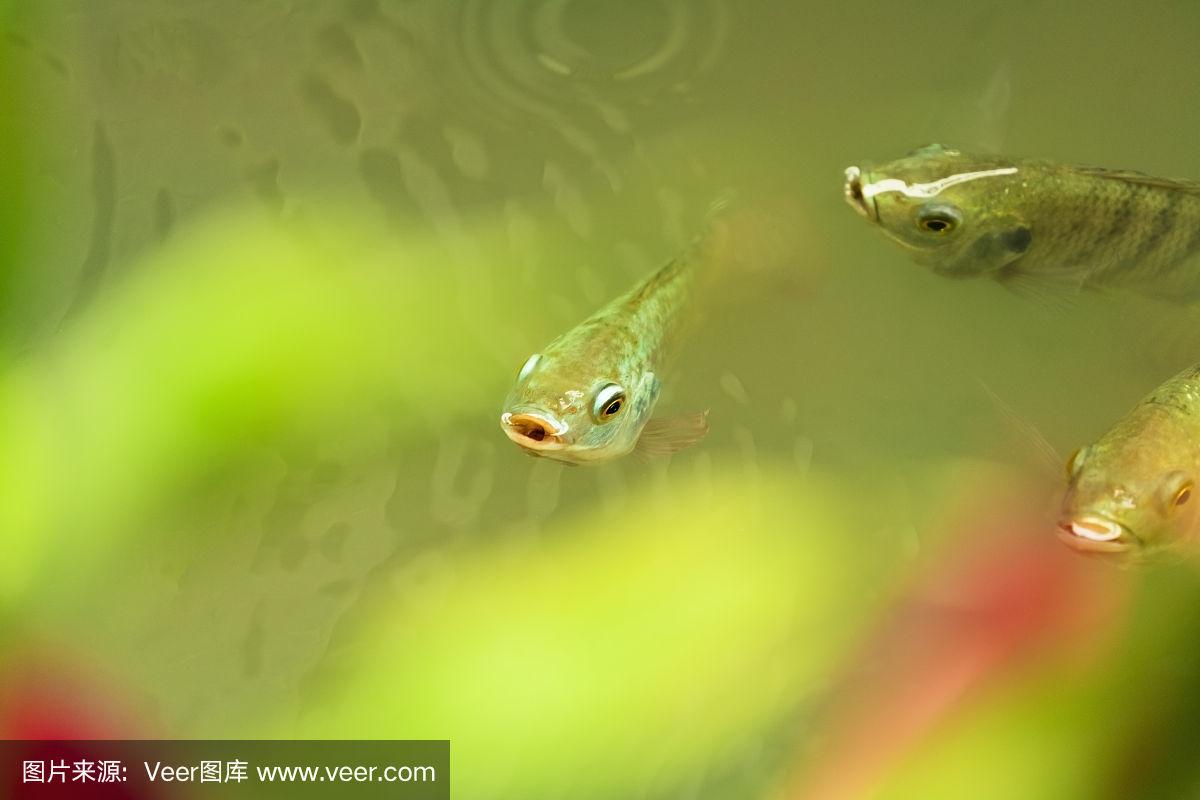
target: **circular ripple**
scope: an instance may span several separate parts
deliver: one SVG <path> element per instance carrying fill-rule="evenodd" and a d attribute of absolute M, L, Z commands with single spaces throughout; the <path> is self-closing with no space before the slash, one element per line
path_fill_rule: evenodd
<path fill-rule="evenodd" d="M 452 40 L 458 44 L 457 61 L 469 80 L 480 86 L 490 107 L 549 116 L 569 112 L 572 106 L 584 105 L 599 108 L 649 104 L 671 97 L 686 97 L 702 76 L 718 64 L 723 53 L 728 24 L 725 0 L 613 0 L 603 3 L 586 0 L 496 3 L 492 0 L 463 0 L 452 13 Z M 619 127 L 616 114 L 609 122 Z"/>

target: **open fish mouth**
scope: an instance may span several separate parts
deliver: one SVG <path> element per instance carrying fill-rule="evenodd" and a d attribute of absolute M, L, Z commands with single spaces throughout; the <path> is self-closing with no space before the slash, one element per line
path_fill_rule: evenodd
<path fill-rule="evenodd" d="M 854 208 L 856 212 L 868 219 L 874 221 L 878 220 L 878 214 L 873 196 L 869 198 L 864 190 L 864 174 L 858 166 L 850 166 L 845 171 L 844 194 L 847 202 Z"/>
<path fill-rule="evenodd" d="M 565 435 L 569 427 L 563 422 L 548 414 L 530 411 L 517 413 L 511 412 L 502 413 L 500 418 L 501 426 L 508 438 L 522 447 L 533 450 L 553 450 L 562 449 L 566 444 Z"/>
<path fill-rule="evenodd" d="M 1059 535 L 1071 548 L 1090 553 L 1121 553 L 1130 550 L 1137 540 L 1128 528 L 1118 522 L 1094 515 L 1084 515 L 1063 520 L 1059 524 Z"/>

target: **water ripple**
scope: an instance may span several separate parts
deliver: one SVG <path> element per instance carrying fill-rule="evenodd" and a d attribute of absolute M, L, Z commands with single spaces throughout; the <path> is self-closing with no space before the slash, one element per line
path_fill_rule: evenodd
<path fill-rule="evenodd" d="M 724 51 L 729 23 L 725 0 L 655 0 L 648 2 L 585 3 L 580 0 L 547 0 L 525 3 L 496 3 L 485 0 L 469 0 L 446 6 L 453 39 L 457 44 L 456 59 L 495 114 L 531 113 L 560 125 L 576 111 L 585 110 L 617 133 L 628 129 L 629 123 L 622 106 L 648 106 L 669 96 L 685 96 L 695 88 L 697 80 L 717 66 Z"/>

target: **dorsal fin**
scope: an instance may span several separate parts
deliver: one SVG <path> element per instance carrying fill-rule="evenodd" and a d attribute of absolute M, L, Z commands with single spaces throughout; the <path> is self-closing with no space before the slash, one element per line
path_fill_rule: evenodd
<path fill-rule="evenodd" d="M 1078 166 L 1073 168 L 1077 173 L 1088 176 L 1125 182 L 1148 187 L 1183 191 L 1193 193 L 1200 193 L 1200 181 L 1196 181 L 1162 178 L 1131 170 L 1115 170 L 1098 167 Z"/>

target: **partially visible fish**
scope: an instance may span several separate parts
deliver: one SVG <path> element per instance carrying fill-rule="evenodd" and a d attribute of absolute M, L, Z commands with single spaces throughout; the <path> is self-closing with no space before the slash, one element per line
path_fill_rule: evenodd
<path fill-rule="evenodd" d="M 699 441 L 708 431 L 707 411 L 695 411 L 665 418 L 652 416 L 662 387 L 663 374 L 700 305 L 739 282 L 756 272 L 766 273 L 793 252 L 785 230 L 756 212 L 741 208 L 719 210 L 710 221 L 709 230 L 687 251 L 525 360 L 505 401 L 499 423 L 507 436 L 529 453 L 573 464 L 603 462 L 636 451 L 647 456 L 671 454 Z M 720 283 L 723 277 L 735 277 L 739 280 Z"/>
<path fill-rule="evenodd" d="M 1136 405 L 1098 441 L 1078 450 L 1067 462 L 1068 487 L 1061 507 L 1060 535 L 1070 546 L 1085 552 L 1139 558 L 1164 548 L 1183 552 L 1195 543 L 1200 502 L 1194 503 L 1195 486 L 1200 470 L 1200 365 L 1195 365 L 1169 379 Z"/>
<path fill-rule="evenodd" d="M 994 156 L 971 155 L 935 144 L 923 147 L 898 160 L 870 169 L 848 168 L 845 173 L 845 196 L 850 205 L 921 262 L 945 277 L 989 276 L 1020 292 L 1044 296 L 1086 288 L 1126 288 L 1142 294 L 1181 301 L 1200 299 L 1200 183 L 1156 178 L 1138 173 Z"/>

